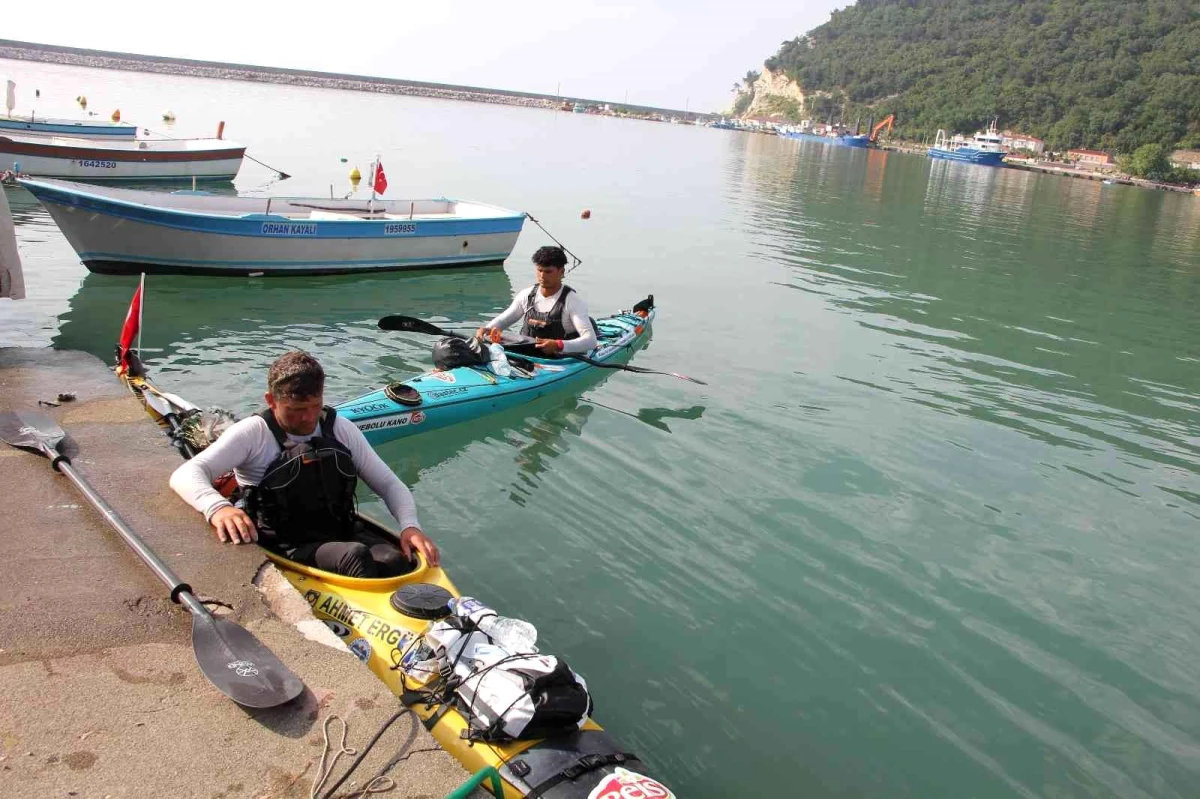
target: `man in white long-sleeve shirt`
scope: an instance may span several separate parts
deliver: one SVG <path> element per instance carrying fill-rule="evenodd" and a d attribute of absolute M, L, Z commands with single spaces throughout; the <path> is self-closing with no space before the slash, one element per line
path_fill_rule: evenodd
<path fill-rule="evenodd" d="M 268 372 L 267 410 L 234 424 L 206 449 L 176 469 L 170 479 L 171 488 L 205 517 L 221 542 L 245 543 L 260 541 L 292 559 L 326 570 L 357 577 L 389 576 L 411 570 L 413 551 L 419 551 L 432 566 L 439 563 L 438 548 L 421 530 L 411 492 L 372 449 L 356 426 L 323 405 L 324 371 L 314 357 L 297 350 L 277 359 Z M 380 536 L 354 520 L 354 491 L 358 476 L 382 498 L 402 529 L 398 541 Z M 236 505 L 212 487 L 215 479 L 232 471 L 236 477 L 241 497 Z"/>
<path fill-rule="evenodd" d="M 523 320 L 522 335 L 534 339 L 534 345 L 540 354 L 548 356 L 585 353 L 597 346 L 597 339 L 595 329 L 590 319 L 586 302 L 570 287 L 563 284 L 567 255 L 561 247 L 545 246 L 538 249 L 533 256 L 538 283 L 518 293 L 508 308 L 477 331 L 478 338 L 487 339 L 519 320 Z"/>

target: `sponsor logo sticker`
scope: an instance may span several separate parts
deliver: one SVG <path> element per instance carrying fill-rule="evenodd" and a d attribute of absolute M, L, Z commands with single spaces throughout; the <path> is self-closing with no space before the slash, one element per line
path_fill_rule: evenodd
<path fill-rule="evenodd" d="M 252 661 L 238 660 L 227 664 L 227 668 L 234 670 L 237 675 L 243 677 L 256 676 L 260 673 Z"/>
<path fill-rule="evenodd" d="M 426 418 L 426 414 L 422 411 L 416 411 L 411 413 L 410 418 L 410 423 L 413 425 L 417 425 L 423 422 Z"/>
<path fill-rule="evenodd" d="M 612 774 L 605 775 L 601 782 L 588 794 L 588 799 L 676 799 L 675 794 L 660 783 L 646 776 L 617 767 Z"/>
<path fill-rule="evenodd" d="M 354 414 L 364 414 L 388 409 L 394 406 L 389 402 L 377 402 L 358 406 L 350 407 L 347 412 Z"/>
<path fill-rule="evenodd" d="M 429 376 L 443 382 L 452 384 L 456 383 L 456 377 L 452 372 L 442 371 L 431 372 Z"/>
<path fill-rule="evenodd" d="M 349 644 L 349 648 L 362 663 L 368 663 L 371 653 L 371 646 L 368 639 L 359 637 Z"/>
<path fill-rule="evenodd" d="M 305 592 L 304 597 L 310 606 L 315 606 L 320 597 L 320 592 L 314 589 L 310 589 Z"/>
<path fill-rule="evenodd" d="M 324 622 L 339 638 L 344 638 L 351 634 L 352 630 L 348 626 L 336 621 L 325 619 Z"/>
<path fill-rule="evenodd" d="M 365 421 L 359 421 L 354 424 L 363 432 L 407 426 L 411 423 L 416 423 L 412 419 L 413 413 L 406 413 L 398 415 L 378 418 Z M 420 418 L 424 419 L 424 414 L 422 413 Z"/>

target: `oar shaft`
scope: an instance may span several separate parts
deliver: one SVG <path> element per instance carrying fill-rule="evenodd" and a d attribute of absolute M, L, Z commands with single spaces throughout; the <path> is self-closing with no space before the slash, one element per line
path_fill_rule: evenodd
<path fill-rule="evenodd" d="M 170 590 L 172 601 L 180 602 L 181 594 L 195 604 L 200 605 L 191 595 L 192 588 L 183 582 L 142 540 L 121 518 L 117 513 L 70 464 L 69 460 L 63 459 L 56 462 L 56 468 L 68 478 L 100 513 L 113 529 L 123 538 L 125 542 Z M 185 601 L 189 610 L 196 611 Z"/>

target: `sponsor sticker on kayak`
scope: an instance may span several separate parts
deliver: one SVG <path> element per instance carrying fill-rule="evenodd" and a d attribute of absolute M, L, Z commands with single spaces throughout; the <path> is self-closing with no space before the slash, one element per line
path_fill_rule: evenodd
<path fill-rule="evenodd" d="M 352 629 L 342 623 L 331 620 L 324 620 L 324 622 L 330 629 L 335 634 L 340 638 L 344 638 L 348 636 L 353 632 Z"/>
<path fill-rule="evenodd" d="M 366 638 L 357 638 L 349 644 L 349 650 L 364 663 L 368 663 L 371 653 L 371 646 L 369 642 Z"/>
<path fill-rule="evenodd" d="M 428 376 L 446 383 L 452 384 L 456 383 L 456 377 L 452 372 L 444 371 L 433 371 Z"/>
<path fill-rule="evenodd" d="M 416 411 L 397 415 L 354 422 L 357 427 L 364 432 L 408 426 L 410 424 L 420 424 L 426 417 L 423 411 Z"/>
<path fill-rule="evenodd" d="M 588 794 L 588 799 L 676 799 L 675 794 L 656 780 L 618 766 L 612 774 L 605 775 L 599 784 Z"/>

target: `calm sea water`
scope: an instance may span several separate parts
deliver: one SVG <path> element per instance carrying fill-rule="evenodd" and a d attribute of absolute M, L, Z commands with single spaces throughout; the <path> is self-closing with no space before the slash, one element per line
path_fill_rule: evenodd
<path fill-rule="evenodd" d="M 345 193 L 349 168 L 382 153 L 392 196 L 464 196 L 530 211 L 586 261 L 569 279 L 599 315 L 654 293 L 661 311 L 652 342 L 635 363 L 707 378 L 707 388 L 647 375 L 613 374 L 575 394 L 382 448 L 381 453 L 414 488 L 424 524 L 437 537 L 458 586 L 538 625 L 546 649 L 564 653 L 595 690 L 598 717 L 685 797 L 1196 797 L 1200 776 L 1200 258 L 1200 199 L 739 133 L 504 107 L 0 62 L 26 95 L 40 87 L 44 113 L 68 112 L 75 96 L 144 124 L 174 110 L 173 135 L 208 134 L 221 118 L 253 156 L 296 176 L 273 186 L 270 171 L 249 163 L 235 186 L 244 193 Z M 260 399 L 265 367 L 284 348 L 305 347 L 322 357 L 335 401 L 428 367 L 430 339 L 379 332 L 374 320 L 391 312 L 475 326 L 533 280 L 528 256 L 547 239 L 529 225 L 505 267 L 459 273 L 282 280 L 149 279 L 143 340 L 156 379 L 194 401 L 249 413 Z M 11 191 L 30 300 L 0 304 L 0 343 L 82 349 L 109 359 L 135 279 L 88 275 L 44 211 L 23 191 Z"/>

